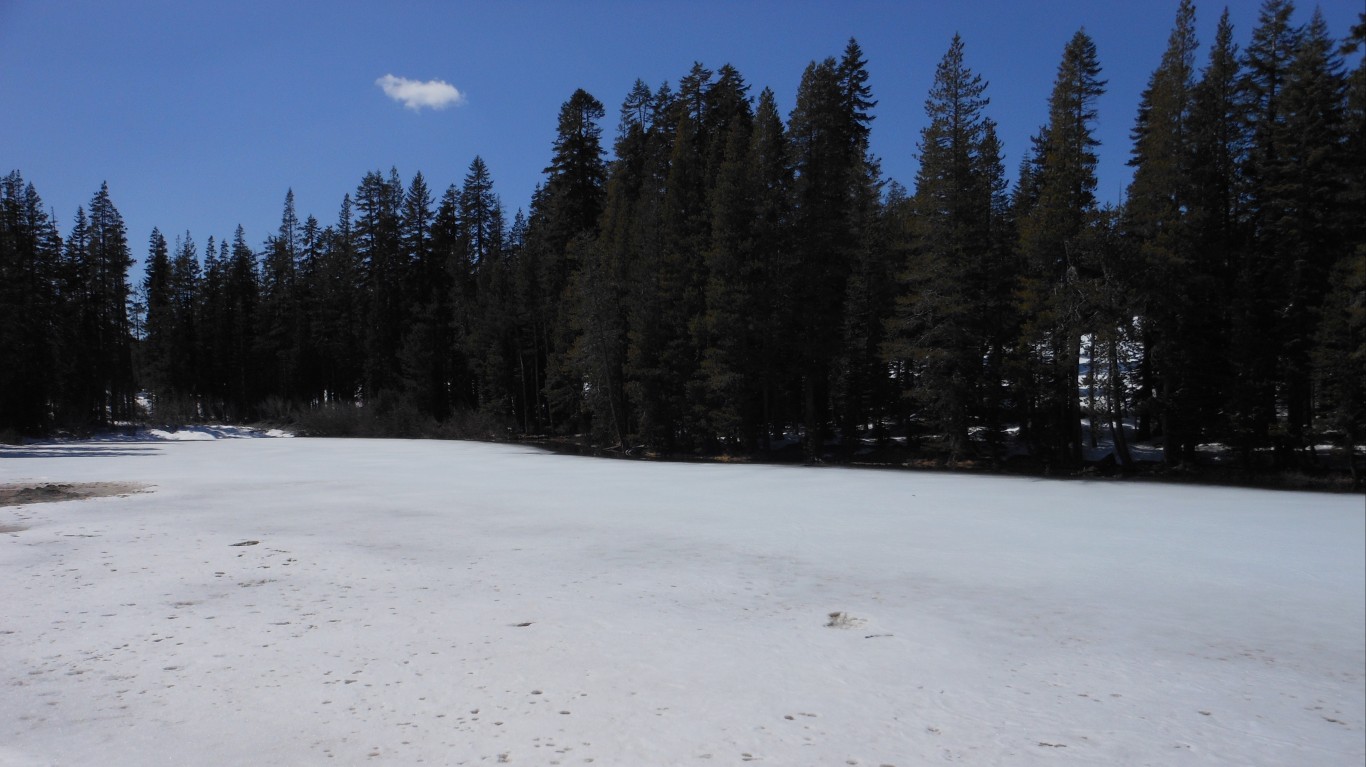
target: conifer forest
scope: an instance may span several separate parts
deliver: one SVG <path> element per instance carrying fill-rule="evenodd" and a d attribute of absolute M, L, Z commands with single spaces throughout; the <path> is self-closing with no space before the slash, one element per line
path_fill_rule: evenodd
<path fill-rule="evenodd" d="M 948 464 L 1001 465 L 1016 459 L 1032 470 L 1076 471 L 1097 439 L 1113 445 L 1112 466 L 1131 467 L 1135 444 L 1156 445 L 1166 466 L 1196 465 L 1214 444 L 1242 471 L 1311 470 L 1330 452 L 1353 457 L 1366 437 L 1366 67 L 1359 63 L 1366 21 L 1336 38 L 1318 14 L 1298 13 L 1289 0 L 1266 0 L 1250 34 L 1236 37 L 1225 15 L 1212 42 L 1196 40 L 1193 3 L 1184 1 L 1132 118 L 1131 182 L 1120 204 L 1096 199 L 1096 101 L 1106 88 L 1103 64 L 1084 30 L 1062 49 L 1047 115 L 1014 173 L 1004 165 L 986 78 L 969 68 L 971 41 L 949 40 L 925 99 L 924 128 L 903 147 L 920 161 L 907 186 L 885 177 L 868 143 L 878 99 L 859 43 L 805 67 L 789 115 L 733 67 L 694 63 L 673 84 L 636 81 L 615 112 L 581 89 L 562 102 L 553 143 L 542 182 L 525 210 L 505 210 L 490 167 L 474 156 L 460 184 L 433 191 L 420 173 L 373 170 L 339 195 L 335 218 L 300 217 L 286 189 L 278 231 L 263 242 L 186 232 L 128 233 L 106 186 L 70 221 L 57 221 L 19 169 L 0 179 L 0 432 L 11 438 L 82 432 L 129 422 L 292 422 L 308 433 L 571 440 L 629 454 L 767 456 L 850 461 L 861 449 L 893 448 Z"/>

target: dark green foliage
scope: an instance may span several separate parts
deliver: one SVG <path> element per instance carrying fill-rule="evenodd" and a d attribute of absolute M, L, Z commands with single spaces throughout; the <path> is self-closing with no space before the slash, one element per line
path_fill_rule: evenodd
<path fill-rule="evenodd" d="M 883 350 L 889 361 L 900 362 L 915 370 L 918 385 L 908 392 L 923 409 L 922 414 L 946 436 L 951 459 L 968 454 L 970 425 L 986 423 L 992 436 L 999 432 L 999 361 L 1008 321 L 1006 289 L 1011 280 L 1011 266 L 999 238 L 999 219 L 1004 215 L 1004 181 L 993 123 L 984 115 L 986 83 L 964 65 L 962 41 L 956 35 L 939 66 L 925 107 L 929 123 L 922 131 L 919 145 L 921 160 L 915 195 L 907 212 L 915 236 L 903 277 L 906 284 L 889 323 L 890 337 Z"/>
<path fill-rule="evenodd" d="M 52 426 L 54 400 L 62 383 L 58 376 L 63 344 L 64 309 L 62 291 L 62 242 L 33 185 L 25 182 L 17 170 L 0 179 L 0 361 L 0 433 L 40 434 Z"/>
<path fill-rule="evenodd" d="M 399 359 L 401 370 L 401 388 L 404 399 L 420 412 L 430 414 L 439 420 L 448 417 L 451 406 L 451 379 L 453 315 L 450 308 L 452 297 L 446 259 L 453 238 L 459 244 L 459 232 L 452 225 L 455 214 L 449 203 L 450 191 L 443 199 L 440 226 L 432 209 L 433 200 L 420 171 L 414 177 L 402 199 L 399 226 L 399 262 L 407 272 L 402 289 L 403 313 Z"/>
<path fill-rule="evenodd" d="M 171 342 L 174 324 L 174 306 L 172 292 L 172 268 L 167 240 L 155 227 L 150 238 L 145 277 L 142 286 L 145 316 L 140 347 L 141 355 L 142 387 L 153 394 L 169 390 L 170 371 L 177 365 L 172 355 Z"/>
<path fill-rule="evenodd" d="M 1315 395 L 1312 355 L 1329 274 L 1340 259 L 1350 257 L 1359 241 L 1359 211 L 1348 207 L 1351 185 L 1346 77 L 1319 13 L 1304 28 L 1292 24 L 1293 4 L 1271 0 L 1264 5 L 1242 61 L 1241 94 L 1246 123 L 1246 152 L 1239 170 L 1246 188 L 1245 217 L 1246 243 L 1232 268 L 1234 285 L 1231 313 L 1234 381 L 1230 406 L 1231 426 L 1247 466 L 1252 466 L 1252 450 L 1269 443 L 1276 447 L 1277 465 L 1284 466 L 1297 459 L 1292 451 L 1310 447 Z"/>
<path fill-rule="evenodd" d="M 531 421 L 536 431 L 575 432 L 583 426 L 583 398 L 584 382 L 570 355 L 576 340 L 572 307 L 578 303 L 570 292 L 586 252 L 597 233 L 598 220 L 603 209 L 606 174 L 599 123 L 605 112 L 599 100 L 580 88 L 562 105 L 551 164 L 546 169 L 547 183 L 535 196 L 520 258 L 527 311 L 523 334 L 529 343 L 537 401 Z"/>
<path fill-rule="evenodd" d="M 1366 69 L 1344 74 L 1343 58 L 1366 34 L 1360 24 L 1340 50 L 1317 13 L 1298 27 L 1289 0 L 1269 0 L 1241 55 L 1225 13 L 1202 70 L 1195 70 L 1194 4 L 1186 0 L 1140 102 L 1132 134 L 1133 181 L 1120 208 L 1096 202 L 1096 105 L 1104 89 L 1096 47 L 1083 30 L 1067 43 L 1049 102 L 1049 118 L 1027 148 L 1010 195 L 983 79 L 966 66 L 962 39 L 953 38 L 928 95 L 913 193 L 885 176 L 869 147 L 876 103 L 866 56 L 857 42 L 805 69 L 786 122 L 767 87 L 754 100 L 739 70 L 693 63 L 673 87 L 636 81 L 622 101 L 610 162 L 601 140 L 602 103 L 579 89 L 561 106 L 545 182 L 508 223 L 485 161 L 475 156 L 462 180 L 436 198 L 419 172 L 404 186 L 396 170 L 366 173 L 330 227 L 300 216 L 288 191 L 279 229 L 254 250 L 240 227 L 230 240 L 209 238 L 202 259 L 189 232 L 171 242 L 153 230 L 137 299 L 129 302 L 127 233 L 103 188 L 62 241 L 33 189 L 15 171 L 0 186 L 0 433 L 36 433 L 124 421 L 133 416 L 134 381 L 150 394 L 156 421 L 294 419 L 315 434 L 571 438 L 625 452 L 778 454 L 849 460 L 868 447 L 888 456 L 999 464 L 1027 452 L 1045 468 L 1074 469 L 1107 439 L 1120 466 L 1131 468 L 1130 438 L 1159 439 L 1169 465 L 1193 466 L 1211 441 L 1236 445 L 1246 469 L 1269 463 L 1312 466 L 1325 437 L 1353 451 L 1365 432 L 1362 262 L 1366 261 Z"/>
<path fill-rule="evenodd" d="M 830 430 L 831 383 L 839 353 L 847 282 L 853 258 L 860 245 L 860 185 L 864 146 L 858 137 L 862 123 L 850 112 L 846 89 L 849 72 L 842 72 L 833 58 L 809 64 L 803 75 L 788 128 L 794 170 L 792 224 L 794 239 L 792 278 L 793 323 L 788 329 L 796 342 L 793 352 L 801 371 L 802 423 L 808 457 L 817 457 Z"/>
<path fill-rule="evenodd" d="M 356 191 L 354 243 L 360 268 L 361 284 L 366 299 L 364 332 L 362 337 L 364 352 L 364 388 L 367 398 L 376 398 L 382 392 L 397 393 L 400 383 L 400 354 L 410 306 L 406 292 L 411 283 L 411 260 L 402 247 L 401 218 L 404 190 L 396 169 L 391 169 L 388 179 L 378 172 L 367 173 Z"/>
<path fill-rule="evenodd" d="M 1366 60 L 1362 60 L 1348 78 L 1343 119 L 1345 130 L 1341 176 L 1343 182 L 1339 211 L 1345 248 L 1329 276 L 1329 288 L 1322 306 L 1312 359 L 1323 428 L 1351 457 L 1366 438 L 1366 221 L 1358 214 L 1366 205 Z M 1360 22 L 1353 28 L 1351 38 L 1343 47 L 1343 53 L 1356 53 L 1366 42 L 1366 14 L 1362 14 Z M 1353 460 L 1352 470 L 1355 483 L 1360 486 L 1362 479 L 1360 466 Z"/>
<path fill-rule="evenodd" d="M 91 200 L 89 215 L 81 208 L 67 241 L 60 276 L 61 311 L 65 318 L 61 325 L 61 354 L 55 365 L 60 388 L 54 403 L 57 424 L 67 426 L 107 425 L 131 419 L 135 414 L 127 270 L 133 264 L 123 221 L 111 200 L 105 184 Z"/>
<path fill-rule="evenodd" d="M 757 391 L 757 425 L 751 430 L 757 432 L 761 448 L 767 449 L 776 433 L 780 437 L 788 421 L 792 381 L 797 379 L 794 338 L 787 333 L 794 323 L 793 284 L 794 234 L 792 230 L 792 199 L 793 169 L 790 146 L 771 90 L 765 89 L 758 101 L 750 143 L 747 172 L 752 201 L 751 259 L 748 268 L 752 280 L 747 289 L 752 301 L 744 328 L 750 346 L 754 348 L 752 385 Z"/>
<path fill-rule="evenodd" d="M 1096 222 L 1096 141 L 1091 130 L 1097 117 L 1095 103 L 1104 90 L 1094 42 L 1081 30 L 1066 44 L 1049 104 L 1049 122 L 1042 133 L 1035 183 L 1037 197 L 1019 219 L 1020 248 L 1024 266 L 1019 308 L 1024 317 L 1025 373 L 1024 431 L 1036 450 L 1054 465 L 1077 465 L 1082 458 L 1081 405 L 1078 390 L 1081 337 L 1087 329 L 1084 324 L 1087 267 L 1076 244 Z"/>
<path fill-rule="evenodd" d="M 1210 254 L 1199 248 L 1197 212 L 1201 196 L 1195 171 L 1200 128 L 1196 104 L 1194 6 L 1184 0 L 1160 63 L 1143 94 L 1135 127 L 1132 165 L 1136 168 L 1125 208 L 1125 229 L 1133 240 L 1141 263 L 1129 300 L 1132 310 L 1121 314 L 1141 316 L 1151 385 L 1149 409 L 1157 418 L 1164 441 L 1164 455 L 1169 464 L 1192 459 L 1198 439 L 1213 428 L 1217 417 L 1219 382 L 1219 339 L 1224 337 L 1220 269 Z"/>
<path fill-rule="evenodd" d="M 280 226 L 276 235 L 268 239 L 263 250 L 260 278 L 260 306 L 257 315 L 257 353 L 262 364 L 261 383 L 264 389 L 286 399 L 297 402 L 302 398 L 300 375 L 303 335 L 300 290 L 297 272 L 302 256 L 302 233 L 295 209 L 294 196 L 291 190 L 286 193 Z"/>

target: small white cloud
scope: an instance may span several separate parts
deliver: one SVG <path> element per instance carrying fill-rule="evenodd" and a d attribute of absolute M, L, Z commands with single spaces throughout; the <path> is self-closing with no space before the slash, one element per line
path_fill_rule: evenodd
<path fill-rule="evenodd" d="M 442 109 L 454 105 L 462 105 L 465 101 L 465 96 L 453 86 L 446 82 L 438 80 L 418 81 L 387 74 L 376 80 L 376 84 L 392 99 L 402 103 L 408 108 L 416 111 L 423 108 Z"/>

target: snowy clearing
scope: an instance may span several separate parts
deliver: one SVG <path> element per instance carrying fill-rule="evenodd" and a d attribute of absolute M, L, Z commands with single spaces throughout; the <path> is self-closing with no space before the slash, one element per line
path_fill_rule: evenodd
<path fill-rule="evenodd" d="M 0 484 L 126 483 L 142 493 L 0 507 L 0 574 L 7 586 L 0 624 L 0 765 L 611 764 L 915 765 L 946 760 L 974 764 L 1350 765 L 1366 759 L 1366 511 L 1359 496 L 839 469 L 627 462 L 545 454 L 525 447 L 422 441 L 219 439 L 211 441 L 108 442 L 0 448 Z"/>

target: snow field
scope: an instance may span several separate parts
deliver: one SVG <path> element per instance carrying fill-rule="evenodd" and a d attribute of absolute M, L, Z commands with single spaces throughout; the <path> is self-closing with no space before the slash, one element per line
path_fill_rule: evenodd
<path fill-rule="evenodd" d="M 111 443 L 0 449 L 0 482 L 129 482 L 148 486 L 143 494 L 0 508 L 0 572 L 8 591 L 0 621 L 0 765 L 595 764 L 915 765 L 946 760 L 972 764 L 1360 764 L 1366 757 L 1366 514 L 1360 497 L 1110 482 L 1070 482 L 887 471 L 629 462 L 551 455 L 517 446 L 411 441 L 248 439 Z"/>

